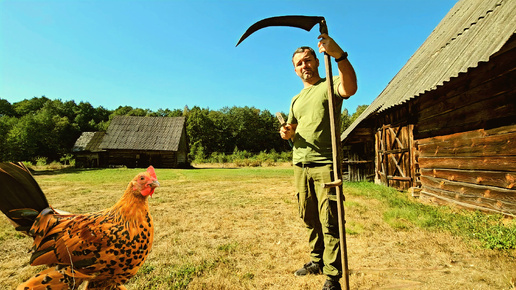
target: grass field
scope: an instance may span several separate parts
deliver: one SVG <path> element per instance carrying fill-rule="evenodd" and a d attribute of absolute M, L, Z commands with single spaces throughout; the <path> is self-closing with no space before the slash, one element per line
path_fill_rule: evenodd
<path fill-rule="evenodd" d="M 301 221 L 297 215 L 297 201 L 294 193 L 292 168 L 288 166 L 256 168 L 211 168 L 180 170 L 170 169 L 156 169 L 161 186 L 150 200 L 150 207 L 155 223 L 155 240 L 151 254 L 136 276 L 126 286 L 130 289 L 320 289 L 325 278 L 321 276 L 296 277 L 291 273 L 308 261 L 307 235 Z M 462 213 L 452 209 L 439 209 L 412 201 L 405 193 L 368 183 L 349 183 L 344 186 L 347 238 L 351 289 L 513 289 L 516 282 L 516 252 L 512 244 L 516 236 L 516 223 L 501 217 Z M 38 172 L 35 176 L 53 207 L 70 212 L 81 213 L 95 211 L 111 206 L 118 200 L 127 184 L 140 169 L 104 169 L 100 170 L 69 170 L 50 172 Z M 42 269 L 28 265 L 31 239 L 16 232 L 3 215 L 0 219 L 0 289 L 12 289 Z"/>

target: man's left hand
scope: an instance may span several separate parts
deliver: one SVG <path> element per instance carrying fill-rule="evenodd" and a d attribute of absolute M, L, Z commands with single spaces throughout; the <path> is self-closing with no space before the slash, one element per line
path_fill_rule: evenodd
<path fill-rule="evenodd" d="M 320 39 L 320 40 L 318 44 L 319 52 L 325 52 L 329 55 L 335 58 L 340 58 L 344 53 L 344 52 L 340 46 L 330 37 L 326 34 L 322 34 L 317 38 Z"/>

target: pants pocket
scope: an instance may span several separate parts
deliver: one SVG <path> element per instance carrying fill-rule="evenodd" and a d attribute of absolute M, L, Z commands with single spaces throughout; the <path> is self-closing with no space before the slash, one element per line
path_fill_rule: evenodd
<path fill-rule="evenodd" d="M 297 191 L 296 195 L 298 203 L 298 214 L 300 218 L 304 220 L 305 212 L 305 204 L 304 200 L 302 201 L 300 197 L 300 193 L 298 192 Z"/>
<path fill-rule="evenodd" d="M 328 197 L 325 203 L 326 213 L 325 212 L 326 217 L 326 221 L 325 222 L 327 227 L 330 228 L 335 229 L 333 228 L 338 229 L 338 214 L 337 197 L 334 191 L 333 193 L 328 192 Z"/>

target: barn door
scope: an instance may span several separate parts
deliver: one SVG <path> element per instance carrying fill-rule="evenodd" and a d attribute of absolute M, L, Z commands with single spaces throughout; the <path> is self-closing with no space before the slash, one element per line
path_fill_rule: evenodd
<path fill-rule="evenodd" d="M 376 155 L 376 174 L 375 181 L 382 184 L 402 190 L 412 187 L 415 183 L 415 174 L 413 140 L 413 125 L 394 127 L 389 125 L 385 125 L 377 130 L 375 139 Z"/>

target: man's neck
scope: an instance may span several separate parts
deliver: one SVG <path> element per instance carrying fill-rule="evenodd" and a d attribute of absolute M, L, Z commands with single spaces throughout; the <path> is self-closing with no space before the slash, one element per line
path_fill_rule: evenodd
<path fill-rule="evenodd" d="M 304 85 L 304 89 L 305 88 L 312 86 L 317 83 L 321 80 L 321 77 L 313 77 L 308 80 L 302 80 Z"/>

